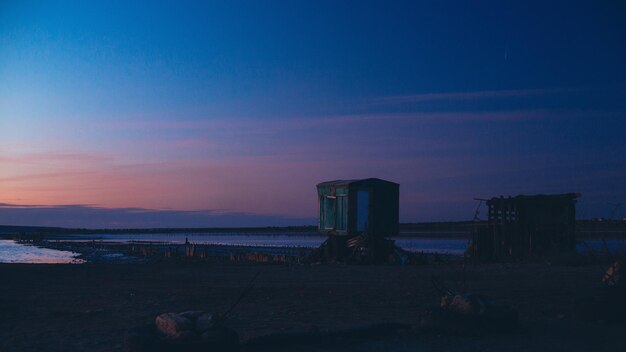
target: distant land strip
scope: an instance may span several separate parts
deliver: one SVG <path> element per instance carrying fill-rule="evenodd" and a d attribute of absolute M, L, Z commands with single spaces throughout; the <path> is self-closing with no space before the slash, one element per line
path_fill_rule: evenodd
<path fill-rule="evenodd" d="M 165 233 L 272 233 L 317 232 L 317 226 L 257 227 L 199 228 L 110 228 L 96 229 L 26 226 L 0 225 L 0 235 L 10 235 L 38 233 L 43 234 L 142 234 Z M 419 237 L 427 232 L 446 232 L 450 235 L 458 234 L 459 237 L 465 237 L 478 227 L 487 227 L 487 221 L 453 221 L 449 222 L 400 223 L 400 236 Z M 605 235 L 611 235 L 626 236 L 626 221 L 612 220 L 577 220 L 576 225 L 576 232 L 585 237 L 595 237 Z"/>

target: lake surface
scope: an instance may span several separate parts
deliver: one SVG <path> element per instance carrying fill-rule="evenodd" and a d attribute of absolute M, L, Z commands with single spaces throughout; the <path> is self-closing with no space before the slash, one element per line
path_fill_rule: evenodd
<path fill-rule="evenodd" d="M 264 247 L 313 248 L 320 246 L 326 240 L 326 236 L 321 236 L 316 233 L 282 233 L 278 234 L 256 233 L 191 233 L 187 234 L 165 233 L 157 234 L 119 234 L 75 235 L 59 237 L 62 241 L 98 241 L 122 243 L 152 242 L 161 243 L 183 244 L 187 240 L 192 243 L 199 244 Z M 408 251 L 431 253 L 442 253 L 456 255 L 462 255 L 467 247 L 467 239 L 450 239 L 444 238 L 434 239 L 419 237 L 399 237 L 393 238 L 398 246 Z"/>
<path fill-rule="evenodd" d="M 616 253 L 622 253 L 626 254 L 626 239 L 610 239 L 605 241 L 601 240 L 585 240 L 578 243 L 576 247 L 578 252 L 584 253 L 593 252 L 603 254 L 607 252 Z"/>
<path fill-rule="evenodd" d="M 173 233 L 138 234 L 82 234 L 63 236 L 58 239 L 66 241 L 99 241 L 121 243 L 140 243 L 145 242 L 183 244 L 187 240 L 192 243 L 232 246 L 271 247 L 304 248 L 315 248 L 322 244 L 326 237 L 313 232 L 292 232 L 290 233 Z M 433 232 L 421 232 L 412 236 L 408 234 L 392 238 L 399 247 L 412 252 L 437 253 L 457 255 L 462 255 L 466 250 L 469 239 L 469 233 L 466 238 L 460 238 L 459 233 Z M 577 246 L 577 251 L 581 252 L 594 251 L 609 251 L 613 252 L 626 250 L 626 239 L 612 239 L 604 241 L 589 239 L 580 242 Z"/>
<path fill-rule="evenodd" d="M 229 246 L 242 246 L 276 248 L 316 248 L 327 238 L 316 233 L 297 233 L 292 233 L 186 233 L 122 234 L 82 234 L 58 236 L 54 239 L 61 241 L 129 243 L 160 243 L 183 244 L 187 239 L 190 243 Z M 65 251 L 42 248 L 16 243 L 10 240 L 0 240 L 0 262 L 9 263 L 77 263 L 82 261 L 75 258 L 80 254 Z M 396 245 L 410 252 L 437 253 L 455 255 L 462 255 L 466 250 L 468 243 L 468 239 L 453 238 L 446 238 L 446 233 L 420 233 L 419 236 L 412 237 L 406 235 L 394 238 Z M 608 241 L 594 240 L 586 240 L 577 244 L 577 251 L 582 253 L 592 251 L 603 254 L 607 249 L 611 252 L 626 252 L 626 241 L 622 239 L 613 239 Z"/>
<path fill-rule="evenodd" d="M 0 263 L 23 263 L 46 264 L 57 264 L 82 263 L 82 260 L 76 258 L 80 254 L 71 252 L 38 247 L 30 245 L 19 244 L 11 240 L 0 240 Z"/>

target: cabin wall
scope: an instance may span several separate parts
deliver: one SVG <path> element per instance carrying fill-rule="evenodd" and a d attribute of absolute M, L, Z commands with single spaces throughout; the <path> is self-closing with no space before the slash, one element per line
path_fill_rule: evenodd
<path fill-rule="evenodd" d="M 373 219 L 371 232 L 375 235 L 383 237 L 394 236 L 398 234 L 399 230 L 399 187 L 396 185 L 381 185 L 381 186 L 374 188 L 373 196 L 374 200 L 372 210 Z"/>

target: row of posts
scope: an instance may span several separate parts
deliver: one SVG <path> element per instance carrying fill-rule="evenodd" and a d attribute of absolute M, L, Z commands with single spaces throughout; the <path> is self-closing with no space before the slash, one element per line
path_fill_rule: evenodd
<path fill-rule="evenodd" d="M 302 255 L 298 256 L 280 254 L 275 254 L 260 252 L 244 252 L 232 253 L 214 256 L 216 260 L 225 259 L 232 262 L 249 262 L 272 263 L 300 263 Z M 142 256 L 155 256 L 163 253 L 164 258 L 177 258 L 182 256 L 179 254 L 180 246 L 166 246 L 163 250 L 161 245 L 149 244 L 131 244 L 129 250 L 131 254 L 138 254 Z M 200 258 L 204 259 L 209 258 L 208 251 L 208 246 L 202 246 L 187 242 L 184 245 L 184 258 Z"/>

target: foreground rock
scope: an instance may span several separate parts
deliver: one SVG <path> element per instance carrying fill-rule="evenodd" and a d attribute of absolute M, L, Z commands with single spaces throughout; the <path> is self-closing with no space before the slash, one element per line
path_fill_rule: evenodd
<path fill-rule="evenodd" d="M 187 311 L 179 313 L 163 313 L 156 317 L 154 325 L 128 330 L 123 343 L 128 351 L 226 351 L 239 351 L 239 338 L 237 332 L 222 325 L 216 315 L 203 311 Z"/>
<path fill-rule="evenodd" d="M 171 313 L 166 313 L 159 315 L 156 319 L 155 324 L 159 332 L 160 332 L 166 337 L 172 339 L 178 339 L 192 337 L 189 335 L 193 334 L 193 330 L 194 324 L 192 321 L 181 314 Z"/>
<path fill-rule="evenodd" d="M 618 260 L 613 263 L 607 270 L 605 274 L 602 279 L 603 283 L 610 287 L 615 286 L 620 286 L 622 277 L 621 273 L 623 265 L 622 261 Z"/>
<path fill-rule="evenodd" d="M 471 294 L 455 294 L 442 297 L 441 306 L 424 312 L 420 314 L 418 326 L 425 329 L 431 329 L 444 332 L 463 335 L 470 334 L 482 334 L 508 332 L 512 331 L 518 327 L 518 314 L 516 310 L 507 305 L 499 303 L 486 296 Z"/>

